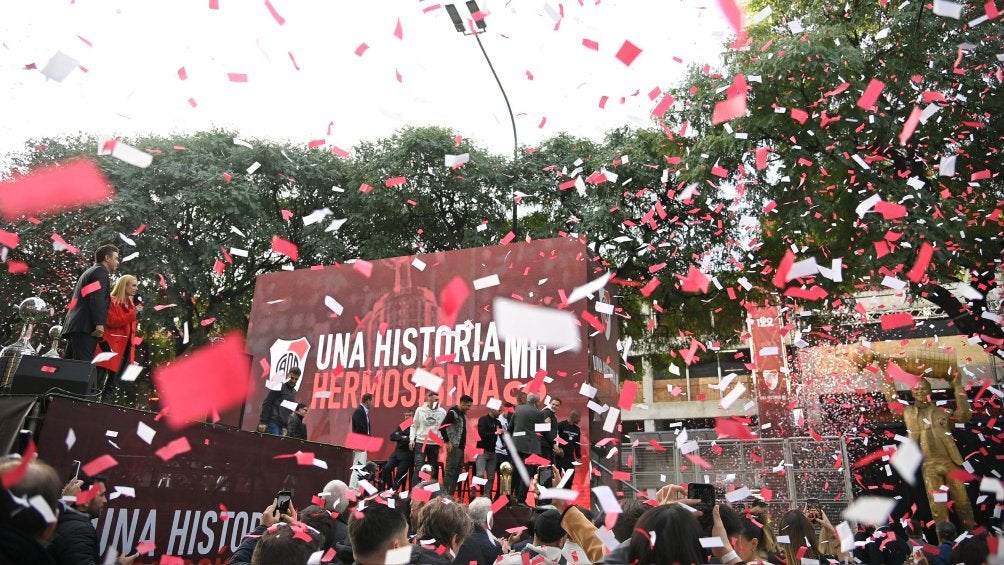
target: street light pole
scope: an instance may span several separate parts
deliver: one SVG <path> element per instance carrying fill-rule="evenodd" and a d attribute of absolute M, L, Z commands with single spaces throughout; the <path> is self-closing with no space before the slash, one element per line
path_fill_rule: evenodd
<path fill-rule="evenodd" d="M 487 28 L 483 18 L 474 20 L 476 29 L 467 29 L 454 4 L 446 4 L 445 8 L 456 30 L 464 35 L 473 35 L 494 77 L 505 102 L 511 123 L 513 140 L 513 155 L 514 175 L 518 159 L 518 141 L 516 124 L 510 102 L 506 92 L 483 44 L 479 37 Z M 512 218 L 512 231 L 515 235 L 517 228 L 517 204 L 514 188 L 511 184 Z M 472 15 L 480 11 L 475 0 L 467 0 L 466 5 Z"/>

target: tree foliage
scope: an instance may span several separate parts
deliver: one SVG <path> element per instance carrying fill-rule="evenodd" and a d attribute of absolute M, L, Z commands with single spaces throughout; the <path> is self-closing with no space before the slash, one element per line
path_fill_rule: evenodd
<path fill-rule="evenodd" d="M 733 244 L 733 257 L 747 256 L 744 275 L 763 289 L 769 289 L 828 308 L 844 293 L 875 288 L 888 276 L 905 281 L 926 243 L 934 247 L 933 262 L 913 283 L 913 294 L 932 299 L 953 316 L 962 316 L 966 332 L 1002 337 L 999 326 L 979 316 L 986 305 L 982 299 L 965 304 L 953 299 L 941 284 L 954 281 L 968 282 L 983 296 L 994 287 L 1002 256 L 1002 156 L 1001 152 L 1002 66 L 997 57 L 1004 49 L 998 20 L 969 23 L 983 15 L 983 5 L 968 4 L 960 20 L 934 15 L 929 4 L 855 1 L 836 3 L 799 1 L 787 3 L 760 0 L 746 6 L 751 15 L 770 7 L 771 15 L 748 29 L 749 44 L 726 51 L 720 68 L 691 68 L 686 83 L 673 92 L 678 102 L 664 119 L 672 132 L 688 125 L 687 154 L 677 173 L 688 182 L 713 182 L 737 191 L 735 211 L 759 219 L 744 241 Z M 815 275 L 772 284 L 785 254 L 794 251 L 795 260 L 812 256 L 828 268 L 837 257 L 843 261 L 842 276 Z M 713 123 L 715 105 L 732 96 L 746 100 L 746 115 L 717 125 Z M 873 80 L 882 89 L 873 106 L 861 98 Z M 857 212 L 858 206 L 876 195 L 882 202 Z"/>

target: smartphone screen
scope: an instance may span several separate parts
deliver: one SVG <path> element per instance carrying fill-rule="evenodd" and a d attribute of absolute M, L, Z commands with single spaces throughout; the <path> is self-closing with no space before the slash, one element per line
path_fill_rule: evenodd
<path fill-rule="evenodd" d="M 72 463 L 70 480 L 75 480 L 79 478 L 81 466 L 81 461 L 75 459 Z"/>
<path fill-rule="evenodd" d="M 806 517 L 811 521 L 815 522 L 820 516 L 820 503 L 818 498 L 808 498 L 806 501 Z"/>
<path fill-rule="evenodd" d="M 277 503 L 276 510 L 281 514 L 288 514 L 292 493 L 291 491 L 279 491 L 277 497 Z"/>
<path fill-rule="evenodd" d="M 702 515 L 699 519 L 701 525 L 706 531 L 710 531 L 713 523 L 713 518 L 712 513 L 716 495 L 714 485 L 705 483 L 688 483 L 688 489 L 687 498 L 700 500 L 701 502 L 697 505 L 697 509 L 701 511 Z"/>

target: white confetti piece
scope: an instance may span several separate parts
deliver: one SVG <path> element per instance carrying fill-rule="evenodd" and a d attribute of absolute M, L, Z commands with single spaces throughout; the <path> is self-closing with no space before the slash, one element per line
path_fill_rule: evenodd
<path fill-rule="evenodd" d="M 132 363 L 124 370 L 120 380 L 127 382 L 131 382 L 135 381 L 142 372 L 143 368 L 140 364 Z"/>
<path fill-rule="evenodd" d="M 853 501 L 842 513 L 843 518 L 847 520 L 860 522 L 869 525 L 878 527 L 886 524 L 890 514 L 895 507 L 897 502 L 896 499 L 871 496 L 863 496 Z"/>
<path fill-rule="evenodd" d="M 156 433 L 155 430 L 143 422 L 138 422 L 137 431 L 137 435 L 146 443 L 150 445 Z"/>
<path fill-rule="evenodd" d="M 492 287 L 497 286 L 501 283 L 497 274 L 493 274 L 488 276 L 479 278 L 473 281 L 473 286 L 475 290 L 480 290 Z"/>
<path fill-rule="evenodd" d="M 68 431 L 65 441 L 67 447 L 67 451 L 71 450 L 76 441 L 76 438 L 74 430 L 71 427 Z"/>
<path fill-rule="evenodd" d="M 493 312 L 499 337 L 504 340 L 526 340 L 554 348 L 570 347 L 572 351 L 577 351 L 581 348 L 579 327 L 576 316 L 570 312 L 545 307 L 528 305 L 515 300 L 498 297 L 493 300 Z"/>
<path fill-rule="evenodd" d="M 923 455 L 918 445 L 912 440 L 908 438 L 903 438 L 890 460 L 890 463 L 900 476 L 912 486 L 916 481 L 916 472 L 923 460 Z"/>
<path fill-rule="evenodd" d="M 571 304 L 592 295 L 605 287 L 608 282 L 610 277 L 610 273 L 606 271 L 601 277 L 573 289 L 571 293 L 569 294 L 566 303 Z"/>
<path fill-rule="evenodd" d="M 335 315 L 341 316 L 344 310 L 343 306 L 334 298 L 330 296 L 325 296 L 324 303 L 326 307 L 332 311 Z"/>
<path fill-rule="evenodd" d="M 425 388 L 430 391 L 434 392 L 438 392 L 442 385 L 444 379 L 426 370 L 419 368 L 412 375 L 411 382 L 417 386 Z"/>
<path fill-rule="evenodd" d="M 592 492 L 596 497 L 602 509 L 605 514 L 618 514 L 622 513 L 622 509 L 615 495 L 609 486 L 602 485 L 592 488 Z"/>

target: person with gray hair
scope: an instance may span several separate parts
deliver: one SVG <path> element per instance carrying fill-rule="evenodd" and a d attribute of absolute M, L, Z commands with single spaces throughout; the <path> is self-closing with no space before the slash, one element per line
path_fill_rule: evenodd
<path fill-rule="evenodd" d="M 326 484 L 320 496 L 324 499 L 324 508 L 332 513 L 335 523 L 333 539 L 329 541 L 329 546 L 333 547 L 337 544 L 345 544 L 349 538 L 348 520 L 348 516 L 346 511 L 351 501 L 348 496 L 348 486 L 345 482 L 336 479 L 331 481 Z"/>
<path fill-rule="evenodd" d="M 540 396 L 536 393 L 529 393 L 526 399 L 526 403 L 516 406 L 511 427 L 513 441 L 519 456 L 524 462 L 531 454 L 541 456 L 542 452 L 541 440 L 536 429 L 537 424 L 548 424 L 555 425 L 544 411 L 539 408 Z M 526 497 L 529 490 L 529 484 L 520 479 L 516 487 L 516 497 L 515 504 L 525 506 Z M 537 471 L 537 465 L 525 465 L 529 476 L 533 477 Z"/>
<path fill-rule="evenodd" d="M 470 536 L 465 540 L 457 554 L 454 563 L 474 563 L 490 565 L 501 555 L 508 552 L 508 543 L 497 539 L 491 532 L 491 528 L 493 520 L 492 501 L 486 497 L 477 497 L 469 503 L 467 511 L 473 523 L 473 530 Z"/>

